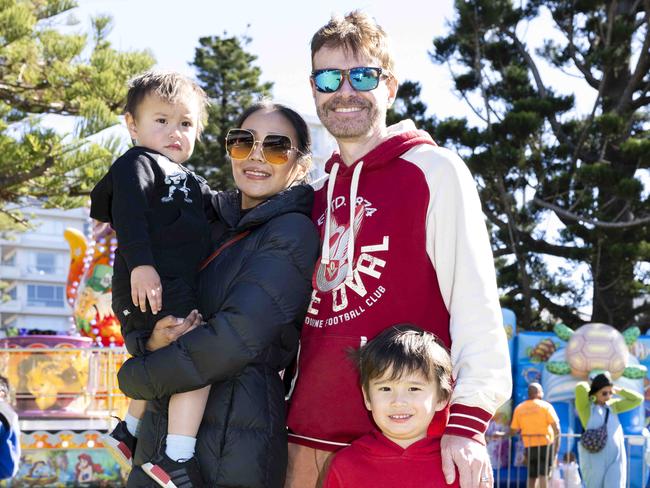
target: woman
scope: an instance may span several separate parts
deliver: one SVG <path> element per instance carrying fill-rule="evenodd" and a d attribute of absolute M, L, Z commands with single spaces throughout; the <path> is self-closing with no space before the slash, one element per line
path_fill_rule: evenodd
<path fill-rule="evenodd" d="M 201 272 L 199 290 L 201 313 L 207 321 L 168 345 L 175 319 L 162 319 L 147 345 L 154 352 L 126 361 L 118 375 L 120 387 L 130 398 L 154 400 L 143 418 L 135 456 L 136 465 L 161 453 L 165 436 L 167 399 L 171 394 L 212 385 L 196 445 L 196 455 L 206 487 L 283 487 L 287 458 L 284 388 L 279 374 L 297 353 L 299 332 L 311 292 L 311 276 L 318 251 L 318 236 L 309 216 L 313 198 L 312 187 L 300 183 L 305 178 L 310 160 L 310 140 L 307 125 L 297 113 L 281 105 L 264 102 L 252 106 L 243 113 L 237 127 L 229 132 L 226 143 L 237 191 L 216 193 L 213 203 L 221 221 L 213 227 L 214 249 L 222 249 Z M 127 486 L 156 486 L 136 467 L 130 475 Z M 185 484 L 172 478 L 176 486 L 198 486 L 196 481 Z"/>
<path fill-rule="evenodd" d="M 607 419 L 607 441 L 605 446 L 601 451 L 594 453 L 588 451 L 579 443 L 579 462 L 586 488 L 613 488 L 626 486 L 626 458 L 623 431 L 618 418 L 618 414 L 635 408 L 641 404 L 643 397 L 638 393 L 614 386 L 608 371 L 594 376 L 590 386 L 585 382 L 577 383 L 575 390 L 575 399 L 576 409 L 584 429 L 595 429 L 602 426 Z M 614 399 L 612 394 L 617 394 L 620 398 Z"/>

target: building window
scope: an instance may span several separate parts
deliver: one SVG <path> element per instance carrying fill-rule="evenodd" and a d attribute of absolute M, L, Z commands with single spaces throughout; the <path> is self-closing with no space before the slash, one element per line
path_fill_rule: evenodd
<path fill-rule="evenodd" d="M 12 287 L 6 291 L 6 295 L 9 301 L 10 300 L 17 300 L 17 288 L 14 286 Z"/>
<path fill-rule="evenodd" d="M 40 285 L 27 285 L 27 306 L 33 306 L 46 307 L 61 308 L 65 308 L 64 295 L 64 286 Z"/>
<path fill-rule="evenodd" d="M 55 274 L 57 270 L 56 267 L 56 254 L 52 253 L 38 252 L 35 255 L 35 266 L 33 270 L 29 270 L 41 274 Z"/>
<path fill-rule="evenodd" d="M 7 256 L 3 256 L 0 264 L 4 266 L 15 266 L 16 262 L 16 254 L 17 253 L 13 252 Z"/>
<path fill-rule="evenodd" d="M 40 235 L 63 236 L 64 228 L 64 223 L 62 222 L 50 220 L 43 220 L 34 230 L 35 233 Z"/>

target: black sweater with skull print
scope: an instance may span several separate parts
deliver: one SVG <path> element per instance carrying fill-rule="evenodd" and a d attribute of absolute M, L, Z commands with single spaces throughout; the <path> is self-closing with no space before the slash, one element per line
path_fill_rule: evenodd
<path fill-rule="evenodd" d="M 160 277 L 163 288 L 163 310 L 167 309 L 164 302 L 166 285 L 175 280 L 181 279 L 194 288 L 200 263 L 206 256 L 209 245 L 209 222 L 216 216 L 211 203 L 212 194 L 205 180 L 159 153 L 145 147 L 132 147 L 114 162 L 108 172 L 97 184 L 91 192 L 91 217 L 102 222 L 109 222 L 116 232 L 118 243 L 114 261 L 113 290 L 114 309 L 116 294 L 130 298 L 130 273 L 136 266 L 149 265 L 154 266 Z M 123 325 L 122 317 L 115 311 Z"/>

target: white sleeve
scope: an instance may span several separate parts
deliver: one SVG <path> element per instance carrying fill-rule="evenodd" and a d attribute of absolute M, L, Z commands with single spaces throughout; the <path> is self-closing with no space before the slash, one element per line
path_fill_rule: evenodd
<path fill-rule="evenodd" d="M 450 316 L 451 355 L 454 375 L 456 382 L 451 401 L 451 415 L 447 432 L 467 436 L 484 432 L 491 417 L 498 407 L 510 397 L 512 386 L 509 352 L 499 303 L 493 259 L 487 231 L 475 182 L 464 162 L 454 153 L 445 149 L 423 145 L 410 150 L 403 158 L 417 164 L 424 172 L 430 192 L 426 224 L 426 248 L 437 275 L 442 296 Z M 464 429 L 469 432 L 451 432 L 453 428 Z"/>

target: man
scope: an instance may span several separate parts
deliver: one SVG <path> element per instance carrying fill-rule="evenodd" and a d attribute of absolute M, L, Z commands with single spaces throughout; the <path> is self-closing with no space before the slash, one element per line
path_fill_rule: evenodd
<path fill-rule="evenodd" d="M 483 433 L 495 409 L 511 395 L 511 379 L 507 346 L 498 300 L 492 255 L 475 184 L 465 165 L 454 153 L 437 147 L 428 134 L 417 130 L 410 120 L 387 128 L 385 113 L 396 97 L 398 84 L 386 34 L 368 15 L 355 11 L 342 18 L 334 18 L 317 32 L 311 41 L 312 67 L 311 85 L 319 119 L 337 140 L 339 149 L 326 164 L 327 178 L 315 184 L 316 194 L 312 216 L 321 233 L 322 251 L 313 276 L 314 289 L 302 333 L 297 372 L 290 395 L 288 425 L 290 430 L 289 461 L 286 488 L 312 488 L 330 453 L 372 430 L 373 423 L 364 408 L 354 364 L 348 358 L 349 351 L 358 347 L 393 323 L 409 322 L 434 333 L 451 351 L 456 383 L 450 406 L 434 418 L 428 433 L 442 438 L 443 469 L 448 483 L 455 479 L 454 463 L 458 466 L 461 487 L 485 487 L 493 481 Z M 395 422 L 409 422 L 402 416 Z"/>
<path fill-rule="evenodd" d="M 528 387 L 528 399 L 520 404 L 515 409 L 511 425 L 511 435 L 520 433 L 525 447 L 528 471 L 528 488 L 546 488 L 552 462 L 558 451 L 559 443 L 559 420 L 553 406 L 549 403 L 543 400 L 543 389 L 539 383 L 531 383 Z"/>
<path fill-rule="evenodd" d="M 0 376 L 0 479 L 12 478 L 18 471 L 21 452 L 20 441 L 20 429 L 17 415 L 9 402 L 9 394 L 10 392 L 8 380 L 4 376 Z"/>

